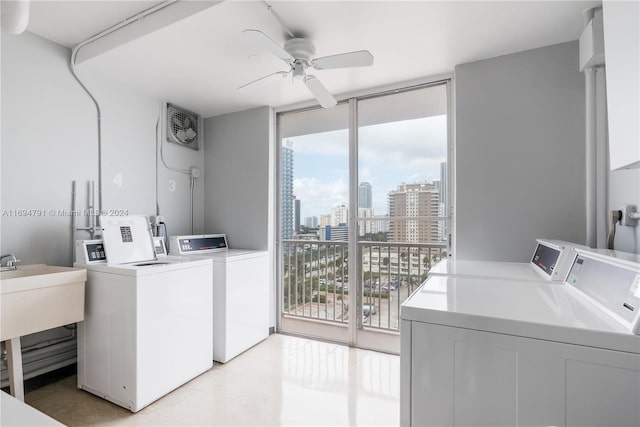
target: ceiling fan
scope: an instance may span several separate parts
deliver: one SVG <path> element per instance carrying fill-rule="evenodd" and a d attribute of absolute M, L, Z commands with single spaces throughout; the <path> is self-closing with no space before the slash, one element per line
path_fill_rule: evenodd
<path fill-rule="evenodd" d="M 293 80 L 301 80 L 323 108 L 329 108 L 335 106 L 337 102 L 318 78 L 306 73 L 310 69 L 321 70 L 342 68 L 372 66 L 374 58 L 368 50 L 363 50 L 315 58 L 315 48 L 311 40 L 304 38 L 292 38 L 287 40 L 283 47 L 260 31 L 249 29 L 243 31 L 243 35 L 257 46 L 267 50 L 282 60 L 290 66 L 290 70 L 276 72 L 246 84 L 237 88 L 241 92 L 249 92 L 291 75 Z"/>

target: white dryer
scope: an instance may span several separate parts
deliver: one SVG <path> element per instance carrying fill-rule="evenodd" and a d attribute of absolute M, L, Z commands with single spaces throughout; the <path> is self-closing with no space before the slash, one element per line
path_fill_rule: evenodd
<path fill-rule="evenodd" d="M 226 235 L 222 234 L 207 234 L 209 235 L 171 236 L 170 253 L 178 255 L 201 256 L 213 260 L 213 359 L 218 362 L 225 363 L 268 337 L 269 333 L 269 303 L 270 299 L 269 280 L 269 264 L 267 251 L 239 249 L 228 249 Z"/>
<path fill-rule="evenodd" d="M 136 412 L 212 367 L 212 260 L 186 257 L 157 256 L 147 217 L 104 217 L 100 217 L 104 240 L 76 241 L 76 265 L 87 269 L 85 320 L 78 326 L 78 387 Z"/>
<path fill-rule="evenodd" d="M 529 263 L 503 262 L 494 262 L 465 260 L 443 259 L 427 272 L 429 276 L 447 276 L 452 275 L 460 277 L 481 277 L 499 279 L 506 279 L 537 282 L 542 281 L 549 281 L 559 283 L 563 282 L 575 256 L 575 249 L 589 250 L 586 246 L 564 241 L 548 239 L 537 239 L 537 244 Z"/>
<path fill-rule="evenodd" d="M 401 306 L 401 425 L 406 426 L 512 426 L 516 425 L 591 426 L 640 426 L 640 339 L 638 335 L 640 322 L 640 263 L 632 257 L 613 257 L 579 249 L 563 286 L 514 280 L 444 276 L 432 276 Z"/>

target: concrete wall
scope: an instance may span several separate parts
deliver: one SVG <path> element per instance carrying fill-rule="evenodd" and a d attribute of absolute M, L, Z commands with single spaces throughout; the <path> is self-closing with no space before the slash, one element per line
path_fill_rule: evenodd
<path fill-rule="evenodd" d="M 535 245 L 535 238 L 542 237 L 585 243 L 584 143 L 585 139 L 584 78 L 578 69 L 578 42 L 570 42 L 456 66 L 455 72 L 456 98 L 456 239 L 458 259 L 527 261 Z"/>
<path fill-rule="evenodd" d="M 78 180 L 78 208 L 86 207 L 87 196 L 86 181 L 97 180 L 97 156 L 96 111 L 94 105 L 71 75 L 68 63 L 71 50 L 27 32 L 19 36 L 2 35 L 2 143 L 1 147 L 2 181 L 1 205 L 4 212 L 0 224 L 2 231 L 1 241 L 2 253 L 13 252 L 25 263 L 45 263 L 71 266 L 71 217 L 57 211 L 71 208 L 71 181 Z M 84 75 L 80 65 L 77 72 L 99 101 L 102 109 L 103 139 L 103 209 L 125 209 L 131 214 L 155 214 L 156 122 L 160 113 L 161 101 L 134 93 Z M 189 195 L 189 177 L 159 167 L 159 203 L 171 234 L 190 234 Z M 204 167 L 204 152 L 166 145 L 165 152 L 168 163 L 177 168 Z M 196 232 L 202 232 L 204 186 L 201 178 L 196 185 Z M 10 216 L 15 209 L 40 209 L 44 212 L 32 212 L 27 216 Z M 82 226 L 88 220 L 85 216 L 77 219 Z"/>
<path fill-rule="evenodd" d="M 269 106 L 213 117 L 205 120 L 205 166 L 206 170 L 205 185 L 205 209 L 204 227 L 206 233 L 226 233 L 230 248 L 265 250 L 270 251 L 271 270 L 267 279 L 271 291 L 270 312 L 271 326 L 275 326 L 276 318 L 276 295 L 274 281 L 275 264 L 274 259 L 275 216 L 274 188 L 275 170 L 274 112 Z"/>

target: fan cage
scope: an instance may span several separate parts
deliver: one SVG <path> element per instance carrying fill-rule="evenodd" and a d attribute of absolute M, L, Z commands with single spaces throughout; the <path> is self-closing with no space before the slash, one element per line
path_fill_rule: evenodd
<path fill-rule="evenodd" d="M 200 123 L 198 115 L 183 108 L 168 103 L 166 117 L 166 140 L 171 143 L 196 150 L 199 150 L 200 128 Z M 192 128 L 192 133 L 187 130 Z"/>

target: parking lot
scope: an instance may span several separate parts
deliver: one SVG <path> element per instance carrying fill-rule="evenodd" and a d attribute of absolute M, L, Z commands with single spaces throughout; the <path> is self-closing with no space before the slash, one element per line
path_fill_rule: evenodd
<path fill-rule="evenodd" d="M 363 315 L 363 325 L 367 327 L 389 329 L 399 329 L 399 307 L 410 293 L 406 284 L 402 284 L 399 288 L 384 292 L 379 295 L 371 289 L 365 289 L 363 296 L 363 313 L 370 311 L 369 316 Z M 344 286 L 344 291 L 337 286 L 334 292 L 318 291 L 314 293 L 314 300 L 298 307 L 292 314 L 322 320 L 334 320 L 340 322 L 347 323 L 349 318 L 349 306 L 350 296 L 348 290 L 348 286 Z"/>

